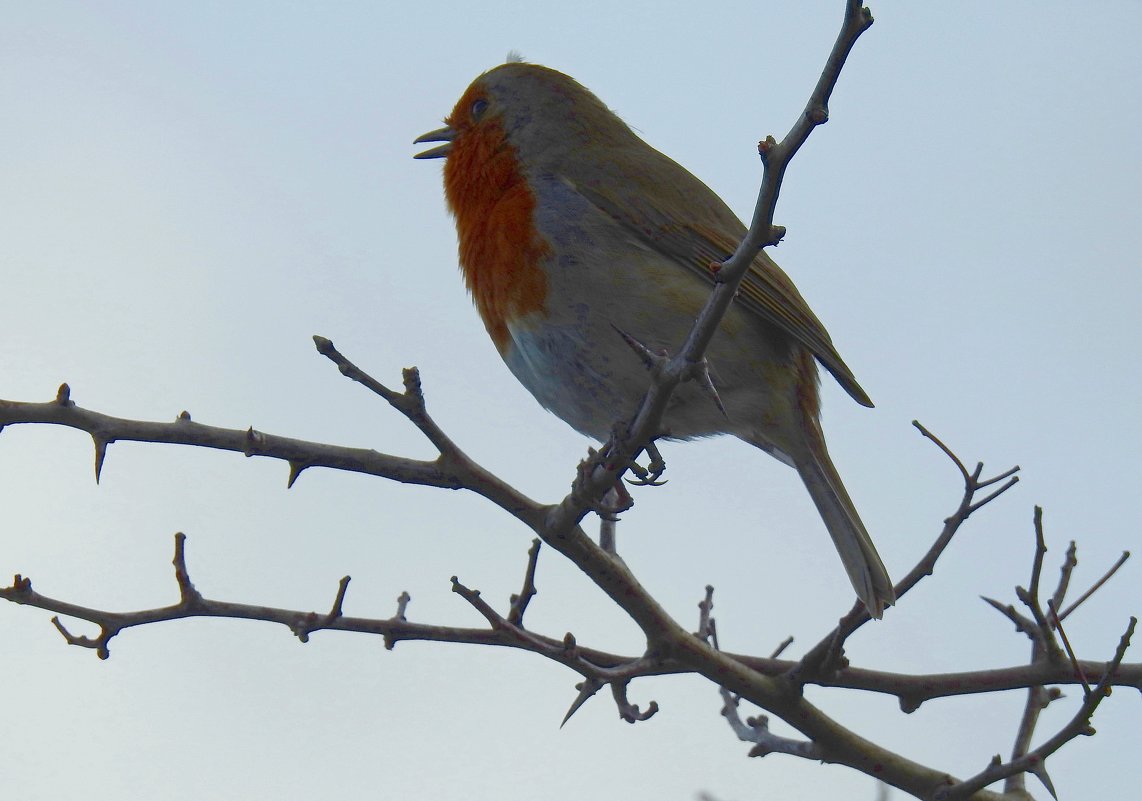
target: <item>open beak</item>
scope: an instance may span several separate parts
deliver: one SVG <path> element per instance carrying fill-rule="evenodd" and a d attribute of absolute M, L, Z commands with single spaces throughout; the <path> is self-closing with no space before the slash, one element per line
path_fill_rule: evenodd
<path fill-rule="evenodd" d="M 414 144 L 430 142 L 444 142 L 442 144 L 420 153 L 414 155 L 414 159 L 431 159 L 447 157 L 451 149 L 457 131 L 450 127 L 444 127 L 424 134 L 414 139 Z"/>

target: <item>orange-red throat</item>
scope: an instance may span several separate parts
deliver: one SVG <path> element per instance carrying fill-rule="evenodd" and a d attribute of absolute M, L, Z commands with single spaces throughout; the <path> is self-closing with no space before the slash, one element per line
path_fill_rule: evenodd
<path fill-rule="evenodd" d="M 534 227 L 535 197 L 499 117 L 472 114 L 483 97 L 483 88 L 474 84 L 461 98 L 446 122 L 456 132 L 444 168 L 445 192 L 450 209 L 455 217 L 459 241 L 459 261 L 469 290 L 488 331 L 502 355 L 511 341 L 507 323 L 524 315 L 544 311 L 547 283 L 540 261 L 551 251 Z"/>

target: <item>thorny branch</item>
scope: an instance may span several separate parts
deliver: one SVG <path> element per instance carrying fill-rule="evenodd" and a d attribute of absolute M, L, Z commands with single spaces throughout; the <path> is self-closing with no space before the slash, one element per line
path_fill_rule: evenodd
<path fill-rule="evenodd" d="M 1011 751 L 1011 761 L 1023 758 L 1031 749 L 1031 742 L 1042 711 L 1051 703 L 1062 697 L 1062 691 L 1056 687 L 1048 688 L 1041 683 L 1028 688 L 1026 701 Z M 1055 592 L 1049 602 L 1053 611 L 1062 602 L 1069 587 L 1073 571 L 1077 564 L 1077 544 L 1072 540 L 1066 553 Z M 1009 794 L 1026 792 L 1026 773 L 1018 772 L 1006 777 L 1005 792 Z M 1030 663 L 1045 663 L 1043 646 L 1033 640 Z M 1038 776 L 1054 795 L 1054 790 L 1044 769 Z M 994 607 L 1010 618 L 1008 611 L 996 602 L 986 599 Z M 1041 515 L 1037 508 L 1035 518 L 1041 524 Z M 1026 621 L 1027 628 L 1031 628 L 1030 621 Z M 1012 606 L 1010 614 L 1016 614 Z M 1078 669 L 1081 676 L 1081 668 L 1074 664 Z M 1058 615 L 1054 621 L 1058 624 Z"/>
<path fill-rule="evenodd" d="M 112 638 L 128 628 L 195 617 L 220 617 L 283 624 L 305 643 L 312 632 L 326 630 L 383 636 L 390 651 L 400 641 L 428 641 L 512 647 L 545 655 L 556 654 L 581 658 L 580 667 L 595 666 L 608 669 L 625 666 L 622 677 L 631 679 L 689 672 L 689 668 L 672 659 L 638 661 L 639 657 L 608 652 L 582 646 L 569 635 L 556 638 L 528 631 L 523 639 L 493 625 L 486 629 L 412 623 L 406 618 L 410 596 L 401 592 L 394 615 L 385 619 L 347 616 L 343 611 L 350 579 L 344 576 L 338 584 L 331 610 L 325 613 L 290 610 L 211 599 L 197 594 L 191 603 L 182 592 L 184 585 L 193 588 L 185 562 L 185 536 L 176 534 L 175 572 L 180 590 L 180 602 L 166 607 L 123 613 L 81 606 L 43 595 L 33 589 L 30 577 L 17 575 L 10 587 L 0 587 L 0 598 L 94 624 L 107 632 L 101 639 L 104 650 Z M 1012 690 L 1046 684 L 1080 684 L 1071 665 L 1034 664 L 954 673 L 912 675 L 850 667 L 812 683 L 820 686 L 859 690 L 897 696 L 904 711 L 911 712 L 924 702 L 938 698 Z M 798 662 L 778 658 L 793 640 L 787 637 L 768 658 L 724 652 L 726 656 L 766 676 L 779 677 L 791 670 Z M 1115 675 L 1113 685 L 1142 690 L 1142 663 L 1123 664 Z M 1079 666 L 1086 675 L 1098 675 L 1104 663 L 1080 659 Z M 68 643 L 96 648 L 96 640 L 84 637 L 68 637 Z M 488 607 L 492 620 L 499 621 L 499 615 Z M 508 613 L 507 626 L 518 626 Z M 614 672 L 599 676 L 613 678 Z"/>
<path fill-rule="evenodd" d="M 95 638 L 75 636 L 57 623 L 69 643 L 92 648 L 106 659 L 110 639 L 127 627 L 194 616 L 224 616 L 283 623 L 304 642 L 314 630 L 356 631 L 384 636 L 387 648 L 404 638 L 512 647 L 531 651 L 570 667 L 585 678 L 576 687 L 580 691 L 567 717 L 606 684 L 611 686 L 621 717 L 632 722 L 645 719 L 658 710 L 653 701 L 645 712 L 625 699 L 629 682 L 635 678 L 705 669 L 667 655 L 624 656 L 581 647 L 572 635 L 557 639 L 523 630 L 520 599 L 535 596 L 534 576 L 538 547 L 530 548 L 523 592 L 512 599 L 507 618 L 501 615 L 476 592 L 454 579 L 454 589 L 487 620 L 488 629 L 477 629 L 417 624 L 406 621 L 407 593 L 399 598 L 397 614 L 387 619 L 354 618 L 343 615 L 349 577 L 341 579 L 330 612 L 323 614 L 269 608 L 205 599 L 195 589 L 185 562 L 185 537 L 176 535 L 175 574 L 180 596 L 177 605 L 134 613 L 116 613 L 88 609 L 37 594 L 28 579 L 18 576 L 12 587 L 0 589 L 0 597 L 93 622 L 101 631 Z M 1025 687 L 1041 700 L 1044 684 L 1079 684 L 1082 675 L 1102 676 L 1100 686 L 1131 686 L 1142 690 L 1142 664 L 1123 664 L 1126 637 L 1109 671 L 1106 664 L 1081 660 L 1072 665 L 1043 658 L 1027 666 L 936 676 L 910 676 L 846 667 L 812 680 L 817 684 L 896 694 L 904 711 L 911 711 L 930 698 Z M 949 799 L 971 797 L 958 787 L 974 787 L 979 781 L 1018 777 L 1020 770 L 1032 771 L 1049 784 L 1042 761 L 1067 741 L 1088 731 L 1074 724 L 1033 751 L 1018 742 L 1029 744 L 1035 721 L 1024 721 L 1011 762 L 990 764 L 985 772 L 963 783 L 944 779 Z M 840 761 L 811 736 L 807 741 L 776 737 L 767 731 L 764 716 L 735 725 L 735 718 L 725 713 L 740 737 L 747 732 L 755 755 L 777 752 Z M 777 659 L 787 640 L 768 658 L 718 653 L 718 657 L 763 676 L 777 679 L 795 672 L 803 663 Z M 712 591 L 709 587 L 700 606 L 700 624 L 697 639 L 716 636 Z M 1087 694 L 1086 726 L 1102 695 Z M 1025 633 L 1038 633 L 1034 621 L 1015 613 Z M 1060 585 L 1070 581 L 1070 564 L 1074 559 L 1073 547 L 1061 574 Z M 945 546 L 946 529 L 925 559 Z M 746 697 L 723 686 L 736 705 Z M 1041 525 L 1036 532 L 1037 552 L 1042 535 Z M 973 504 L 967 497 L 961 503 L 961 510 Z M 1050 602 L 1064 597 L 1058 589 Z M 790 696 L 796 696 L 796 685 L 789 686 Z"/>
<path fill-rule="evenodd" d="M 559 640 L 522 629 L 525 601 L 535 595 L 534 574 L 538 548 L 532 545 L 522 591 L 513 599 L 506 617 L 500 615 L 475 592 L 456 581 L 456 591 L 484 616 L 489 627 L 477 629 L 411 623 L 404 618 L 409 596 L 402 594 L 396 615 L 387 619 L 349 617 L 344 614 L 348 577 L 341 579 L 330 612 L 318 614 L 204 599 L 195 589 L 185 563 L 184 537 L 176 538 L 175 570 L 180 602 L 168 607 L 125 614 L 95 610 L 40 595 L 26 578 L 18 576 L 11 587 L 0 589 L 0 595 L 8 600 L 54 611 L 56 623 L 69 643 L 93 649 L 106 659 L 110 639 L 131 626 L 196 616 L 240 618 L 282 623 L 303 641 L 318 630 L 353 631 L 383 636 L 389 649 L 403 638 L 512 647 L 532 651 L 569 667 L 584 677 L 568 716 L 605 685 L 610 685 L 622 718 L 631 721 L 648 718 L 658 707 L 652 703 L 644 712 L 625 699 L 631 679 L 695 670 L 718 681 L 737 701 L 750 700 L 788 720 L 815 714 L 821 723 L 799 726 L 809 739 L 805 741 L 775 740 L 757 720 L 745 723 L 757 754 L 770 752 L 797 753 L 800 747 L 789 743 L 808 742 L 807 751 L 829 761 L 852 763 L 856 754 L 873 748 L 881 758 L 894 757 L 901 764 L 882 766 L 877 775 L 899 786 L 910 775 L 922 780 L 931 772 L 858 739 L 851 747 L 820 736 L 821 727 L 837 727 L 798 697 L 797 685 L 782 684 L 783 678 L 804 670 L 805 662 L 713 652 L 681 653 L 660 648 L 653 655 L 625 656 L 582 647 L 570 634 Z M 1101 676 L 1100 686 L 1131 686 L 1142 690 L 1142 664 L 1124 664 L 1119 656 L 1111 671 L 1102 663 L 1078 660 L 1078 670 L 1062 661 L 1038 660 L 1027 666 L 936 676 L 906 676 L 845 666 L 801 680 L 826 685 L 895 694 L 906 712 L 930 698 L 1023 687 L 1033 691 L 1048 684 L 1076 684 L 1080 675 Z M 981 466 L 967 476 L 964 497 L 933 547 L 900 586 L 901 593 L 929 573 L 959 526 L 984 504 L 973 499 L 979 488 L 995 484 L 998 479 L 980 480 Z M 1018 775 L 1019 770 L 1031 770 L 1044 779 L 1040 761 L 1071 738 L 1087 731 L 1075 724 L 1034 750 L 1018 749 L 1009 763 L 998 763 L 965 784 L 942 779 L 949 790 Z M 699 637 L 686 633 L 686 641 L 698 644 L 704 632 L 713 641 L 717 631 L 712 616 L 712 593 L 704 601 Z M 100 628 L 96 637 L 73 636 L 59 621 L 59 615 L 87 620 Z M 1041 634 L 1035 622 L 1011 609 L 1011 615 L 1026 634 Z M 776 680 L 779 693 L 756 692 L 755 681 Z M 616 571 L 623 565 L 600 551 L 590 556 Z M 1089 695 L 1084 710 L 1086 726 L 1100 696 Z M 1029 743 L 1034 722 L 1021 728 L 1020 740 Z M 630 576 L 627 586 L 632 594 L 645 593 Z M 927 433 L 954 461 L 959 462 L 944 445 Z M 1003 489 L 1011 486 L 1013 477 L 1005 473 Z M 1112 570 L 1095 584 L 1104 584 Z M 628 581 L 621 573 L 615 580 Z"/>
<path fill-rule="evenodd" d="M 1086 695 L 1079 709 L 1067 724 L 1037 748 L 1013 759 L 1005 764 L 997 755 L 986 768 L 974 777 L 955 784 L 935 795 L 936 801 L 953 801 L 971 798 L 975 792 L 995 782 L 1017 774 L 1029 772 L 1038 777 L 1053 797 L 1057 797 L 1052 781 L 1046 771 L 1046 759 L 1068 742 L 1080 736 L 1091 736 L 1096 733 L 1090 722 L 1095 710 L 1107 695 L 1114 676 L 1121 664 L 1134 632 L 1138 620 L 1132 616 L 1126 630 L 1122 636 L 1112 658 L 1105 666 L 1102 677 L 1096 686 Z"/>
<path fill-rule="evenodd" d="M 938 438 L 917 421 L 912 422 L 922 435 L 934 443 L 956 466 L 964 482 L 964 490 L 958 509 L 945 520 L 943 530 L 926 554 L 908 574 L 894 586 L 897 599 L 905 595 L 922 579 L 933 574 L 937 562 L 955 535 L 971 515 L 1013 487 L 1018 481 L 1018 465 L 986 480 L 981 478 L 984 466 L 981 461 L 970 474 L 959 458 Z M 845 641 L 862 626 L 871 620 L 864 606 L 858 600 L 831 632 L 809 651 L 789 674 L 792 680 L 801 683 L 815 680 L 846 665 L 843 648 Z M 980 491 L 997 484 L 1001 485 L 981 499 L 976 499 Z"/>
<path fill-rule="evenodd" d="M 1077 657 L 1063 628 L 1058 609 L 1065 599 L 1077 561 L 1077 545 L 1072 540 L 1066 552 L 1055 591 L 1047 600 L 1049 616 L 1043 612 L 1040 600 L 1040 587 L 1044 558 L 1048 550 L 1043 525 L 1043 510 L 1036 506 L 1033 519 L 1035 543 L 1029 588 L 1015 587 L 1016 596 L 1031 613 L 1031 618 L 1021 614 L 1010 604 L 1004 605 L 994 599 L 984 598 L 986 602 L 1014 623 L 1018 630 L 1032 640 L 1031 665 L 1060 665 L 1065 651 L 1073 676 L 1083 688 L 1084 701 L 1078 712 L 1062 730 L 1037 748 L 1031 749 L 1031 741 L 1041 713 L 1047 705 L 1061 697 L 1059 688 L 1047 688 L 1045 682 L 1030 686 L 1009 762 L 1004 763 L 998 755 L 977 776 L 951 788 L 937 798 L 955 799 L 968 798 L 975 790 L 1005 778 L 1005 793 L 1012 795 L 1026 793 L 1025 774 L 1034 774 L 1053 797 L 1057 797 L 1053 782 L 1046 768 L 1046 758 L 1075 737 L 1094 734 L 1090 719 L 1119 671 L 1136 622 L 1132 617 L 1113 659 L 1099 669 L 1102 678 L 1093 690 L 1087 680 L 1087 670 Z M 1129 556 L 1128 552 L 1069 608 L 1076 609 L 1112 576 Z M 1056 630 L 1062 641 L 1062 648 L 1055 637 Z"/>

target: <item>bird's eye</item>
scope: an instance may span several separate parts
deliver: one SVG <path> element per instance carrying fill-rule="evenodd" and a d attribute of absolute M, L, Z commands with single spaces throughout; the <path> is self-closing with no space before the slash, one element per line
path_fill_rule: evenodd
<path fill-rule="evenodd" d="M 488 107 L 488 101 L 482 98 L 474 101 L 472 104 L 470 112 L 473 121 L 478 121 Z"/>

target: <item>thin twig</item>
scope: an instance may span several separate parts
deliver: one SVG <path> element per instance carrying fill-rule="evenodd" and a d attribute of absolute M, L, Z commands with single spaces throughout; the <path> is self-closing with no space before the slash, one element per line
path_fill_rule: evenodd
<path fill-rule="evenodd" d="M 770 654 L 770 659 L 777 659 L 794 641 L 794 637 L 790 635 L 780 643 L 776 647 Z"/>
<path fill-rule="evenodd" d="M 614 699 L 621 719 L 629 723 L 634 723 L 644 721 L 656 714 L 659 709 L 656 701 L 650 701 L 645 711 L 641 710 L 639 706 L 630 702 L 628 698 L 627 691 L 630 679 L 610 682 Z"/>
<path fill-rule="evenodd" d="M 510 599 L 510 606 L 508 621 L 514 625 L 522 627 L 524 614 L 531 600 L 537 593 L 535 582 L 535 576 L 538 558 L 542 542 L 537 538 L 532 541 L 528 554 L 528 561 L 521 591 L 518 595 L 514 593 Z"/>
<path fill-rule="evenodd" d="M 1070 580 L 1077 563 L 1077 545 L 1073 539 L 1068 546 L 1063 563 L 1060 567 L 1060 575 L 1056 589 L 1049 601 L 1055 610 L 1061 608 L 1070 584 Z"/>
<path fill-rule="evenodd" d="M 1085 592 L 1076 600 L 1069 605 L 1066 609 L 1059 614 L 1059 619 L 1064 620 L 1079 607 L 1109 580 L 1125 563 L 1130 557 L 1130 551 L 1124 551 L 1120 557 L 1108 571 Z"/>
<path fill-rule="evenodd" d="M 1062 640 L 1066 654 L 1069 659 L 1071 664 L 1079 678 L 1083 687 L 1085 696 L 1090 694 L 1091 688 L 1083 671 L 1062 625 L 1061 621 L 1052 601 L 1048 600 L 1048 604 L 1050 613 L 1052 617 L 1051 623 L 1057 629 Z"/>
<path fill-rule="evenodd" d="M 1031 741 L 1042 711 L 1053 701 L 1061 697 L 1061 692 L 1056 688 L 1048 689 L 1040 685 L 1028 688 L 1027 697 L 1012 749 L 1011 759 L 1015 760 L 1024 757 L 1030 749 Z M 1008 776 L 1005 783 L 1005 794 L 1011 795 L 1026 790 L 1025 773 L 1020 772 Z"/>
<path fill-rule="evenodd" d="M 935 801 L 957 801 L 970 798 L 974 793 L 994 782 L 1002 780 L 1017 773 L 1032 772 L 1055 797 L 1053 784 L 1046 770 L 1046 759 L 1068 742 L 1080 736 L 1091 736 L 1096 732 L 1090 723 L 1092 716 L 1112 685 L 1114 676 L 1124 657 L 1138 620 L 1131 616 L 1127 629 L 1120 639 L 1113 658 L 1107 665 L 1099 682 L 1086 696 L 1078 711 L 1057 733 L 1035 749 L 1018 758 L 1005 763 L 997 757 L 982 771 L 973 777 L 936 792 Z"/>
<path fill-rule="evenodd" d="M 1030 611 L 1035 622 L 1035 626 L 1040 635 L 1039 640 L 1043 649 L 1043 656 L 1052 661 L 1060 660 L 1063 655 L 1053 633 L 1053 629 L 1042 608 L 1039 596 L 1039 589 L 1044 557 L 1047 551 L 1042 519 L 1042 507 L 1034 506 L 1033 525 L 1036 545 L 1033 558 L 1029 587 L 1025 589 L 1017 586 L 1015 590 L 1018 598 Z"/>
<path fill-rule="evenodd" d="M 713 645 L 716 650 L 717 646 L 713 637 L 714 633 L 713 620 L 711 616 L 713 605 L 713 599 L 714 587 L 708 584 L 705 588 L 705 598 L 698 603 L 699 613 L 699 624 L 695 636 L 704 641 Z"/>

